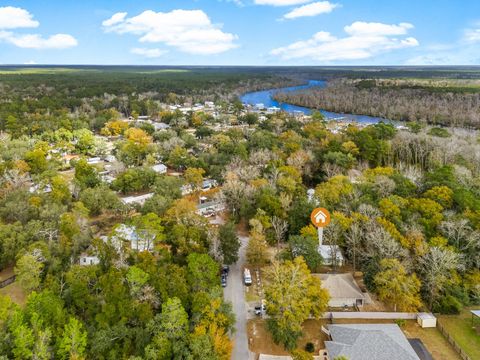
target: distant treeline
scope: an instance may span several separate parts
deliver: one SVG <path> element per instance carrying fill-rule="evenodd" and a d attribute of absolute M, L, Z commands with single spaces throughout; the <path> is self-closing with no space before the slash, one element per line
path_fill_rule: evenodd
<path fill-rule="evenodd" d="M 374 80 L 367 80 L 355 81 L 343 79 L 331 80 L 326 88 L 312 88 L 296 92 L 280 93 L 275 95 L 276 100 L 306 107 L 344 113 L 360 114 L 380 117 L 393 120 L 426 122 L 432 124 L 451 126 L 480 128 L 480 87 L 472 86 L 464 87 L 447 85 L 443 86 L 412 83 L 408 86 L 408 81 L 403 80 L 399 83 L 392 81 L 386 83 L 382 82 L 381 86 Z"/>
<path fill-rule="evenodd" d="M 137 68 L 119 69 L 87 68 L 83 69 L 71 68 L 8 68 L 0 67 L 0 131 L 7 131 L 14 136 L 25 134 L 31 135 L 56 130 L 62 127 L 72 129 L 85 128 L 100 129 L 110 118 L 104 114 L 112 109 L 127 117 L 132 114 L 157 116 L 161 103 L 176 104 L 204 102 L 208 100 L 227 104 L 238 99 L 238 96 L 245 92 L 289 85 L 296 83 L 288 78 L 260 72 L 251 72 L 222 69 L 149 69 Z"/>

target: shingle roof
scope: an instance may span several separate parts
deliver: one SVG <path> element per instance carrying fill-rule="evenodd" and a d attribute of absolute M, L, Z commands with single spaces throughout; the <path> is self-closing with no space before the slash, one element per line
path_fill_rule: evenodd
<path fill-rule="evenodd" d="M 330 295 L 332 299 L 339 298 L 344 298 L 363 299 L 364 295 L 363 294 L 350 273 L 344 274 L 318 274 L 322 282 L 322 287 L 328 290 Z"/>
<path fill-rule="evenodd" d="M 331 335 L 332 341 L 326 341 L 325 345 L 331 359 L 341 355 L 345 356 L 350 360 L 420 360 L 397 324 L 346 324 L 344 325 L 329 325 L 328 328 Z"/>

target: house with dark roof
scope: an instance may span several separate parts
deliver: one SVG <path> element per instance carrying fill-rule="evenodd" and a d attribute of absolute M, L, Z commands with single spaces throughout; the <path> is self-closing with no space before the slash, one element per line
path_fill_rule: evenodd
<path fill-rule="evenodd" d="M 336 324 L 327 326 L 332 341 L 325 341 L 326 351 L 330 360 L 343 356 L 350 360 L 420 360 L 415 351 L 397 324 Z"/>

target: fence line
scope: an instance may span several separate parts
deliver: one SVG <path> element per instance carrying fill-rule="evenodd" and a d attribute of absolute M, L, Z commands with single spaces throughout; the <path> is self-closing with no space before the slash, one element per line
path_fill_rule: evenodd
<path fill-rule="evenodd" d="M 0 288 L 3 288 L 10 284 L 14 282 L 16 278 L 16 275 L 14 275 L 2 281 L 0 281 Z"/>
<path fill-rule="evenodd" d="M 395 320 L 399 319 L 410 320 L 415 320 L 417 317 L 417 313 L 397 312 L 325 312 L 322 317 L 325 319 L 382 319 Z"/>
<path fill-rule="evenodd" d="M 454 349 L 460 356 L 463 360 L 472 360 L 463 350 L 453 338 L 439 321 L 437 319 L 437 327 L 442 334 L 447 340 Z"/>

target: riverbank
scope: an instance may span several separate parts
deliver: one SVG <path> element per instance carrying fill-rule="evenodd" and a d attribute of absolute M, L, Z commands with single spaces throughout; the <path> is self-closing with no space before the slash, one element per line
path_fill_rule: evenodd
<path fill-rule="evenodd" d="M 432 91 L 425 88 L 420 88 L 414 83 L 410 86 L 408 82 L 403 82 L 398 85 L 382 82 L 378 83 L 374 80 L 363 80 L 337 79 L 322 88 L 311 88 L 294 91 L 278 91 L 272 96 L 276 102 L 285 102 L 306 108 L 327 110 L 337 113 L 362 114 L 372 117 L 386 118 L 395 121 L 408 121 L 423 122 L 436 126 L 445 126 L 471 128 L 480 128 L 480 116 L 478 112 L 480 101 L 480 93 L 462 92 L 460 87 L 454 92 L 442 92 L 435 87 L 436 91 Z"/>
<path fill-rule="evenodd" d="M 319 109 L 301 105 L 301 104 L 288 101 L 279 101 L 278 94 L 296 94 L 300 92 L 317 91 L 327 88 L 327 80 L 309 80 L 306 84 L 281 88 L 274 88 L 260 91 L 248 92 L 240 96 L 240 101 L 244 104 L 248 105 L 256 109 L 278 109 L 290 113 L 302 113 L 309 116 L 314 110 L 318 110 L 324 115 L 327 120 L 340 120 L 350 122 L 355 122 L 363 124 L 375 124 L 381 122 L 395 123 L 395 122 L 385 118 L 366 115 L 327 111 L 326 109 Z"/>

